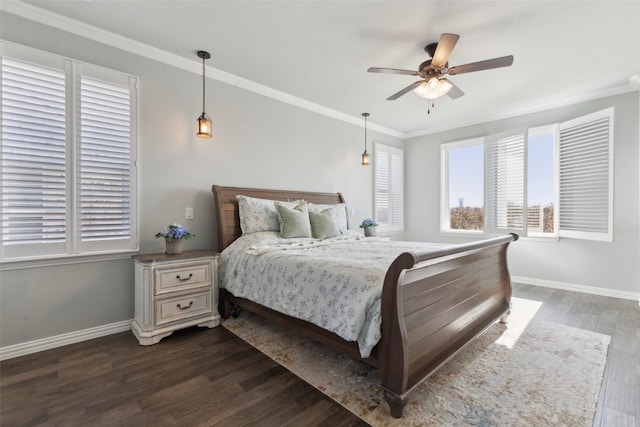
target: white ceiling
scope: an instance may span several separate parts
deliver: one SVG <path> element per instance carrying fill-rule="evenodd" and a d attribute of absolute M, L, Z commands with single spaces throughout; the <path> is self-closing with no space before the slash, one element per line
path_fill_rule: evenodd
<path fill-rule="evenodd" d="M 26 0 L 29 4 L 145 44 L 193 62 L 195 71 L 200 60 L 196 55 L 196 50 L 207 50 L 212 54 L 207 75 L 216 77 L 216 69 L 247 80 L 267 95 L 270 90 L 288 102 L 300 103 L 308 108 L 354 122 L 362 122 L 361 112 L 369 112 L 371 128 L 406 137 L 413 136 L 570 103 L 638 88 L 640 84 L 640 1 L 414 1 L 252 1 L 138 0 L 118 1 L 96 0 Z M 449 59 L 450 66 L 513 54 L 515 63 L 510 67 L 448 77 L 466 94 L 459 99 L 439 98 L 431 114 L 427 114 L 427 101 L 410 92 L 396 101 L 386 101 L 387 97 L 416 80 L 413 76 L 366 73 L 370 66 L 415 70 L 428 56 L 423 49 L 428 43 L 435 42 L 444 31 L 462 36 Z"/>

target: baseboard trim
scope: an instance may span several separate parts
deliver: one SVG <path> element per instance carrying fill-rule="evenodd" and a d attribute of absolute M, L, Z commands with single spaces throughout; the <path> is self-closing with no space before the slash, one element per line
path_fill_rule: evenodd
<path fill-rule="evenodd" d="M 114 323 L 63 334 L 4 347 L 0 347 L 0 361 L 63 346 L 104 336 L 131 330 L 133 319 Z"/>
<path fill-rule="evenodd" d="M 552 288 L 585 293 L 604 296 L 625 299 L 638 301 L 640 304 L 640 293 L 629 292 L 589 286 L 539 279 L 516 276 L 511 276 L 511 282 Z"/>

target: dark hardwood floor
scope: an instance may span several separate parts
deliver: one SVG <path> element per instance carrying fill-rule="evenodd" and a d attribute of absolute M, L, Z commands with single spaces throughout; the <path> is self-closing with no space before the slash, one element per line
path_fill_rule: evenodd
<path fill-rule="evenodd" d="M 177 332 L 153 346 L 141 347 L 129 331 L 0 362 L 0 426 L 66 425 L 73 426 L 301 426 L 363 426 L 367 424 L 223 328 L 207 329 L 194 328 Z M 515 284 L 514 296 L 544 302 L 535 316 L 539 319 L 603 333 L 612 336 L 604 378 L 594 422 L 594 426 L 640 426 L 640 310 L 638 302 Z"/>

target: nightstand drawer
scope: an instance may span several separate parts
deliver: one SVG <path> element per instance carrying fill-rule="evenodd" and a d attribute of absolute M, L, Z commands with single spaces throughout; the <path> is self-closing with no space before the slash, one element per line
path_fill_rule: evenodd
<path fill-rule="evenodd" d="M 155 283 L 156 287 L 155 292 L 159 294 L 200 287 L 211 285 L 211 279 L 210 264 L 193 264 L 191 265 L 183 265 L 179 267 L 168 268 L 170 267 L 157 268 L 155 272 L 156 278 Z"/>
<path fill-rule="evenodd" d="M 163 298 L 156 301 L 156 324 L 162 324 L 186 319 L 192 317 L 204 315 L 208 314 L 212 312 L 211 299 L 211 292 L 208 288 L 206 291 L 178 297 Z"/>

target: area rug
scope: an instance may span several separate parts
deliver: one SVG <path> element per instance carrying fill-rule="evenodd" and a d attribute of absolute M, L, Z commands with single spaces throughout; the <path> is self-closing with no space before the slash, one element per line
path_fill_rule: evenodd
<path fill-rule="evenodd" d="M 603 375 L 610 336 L 531 319 L 537 307 L 515 298 L 509 325 L 496 323 L 412 392 L 401 419 L 392 418 L 380 387 L 376 369 L 342 355 L 322 345 L 244 311 L 239 318 L 226 320 L 223 326 L 373 426 L 591 426 Z"/>

